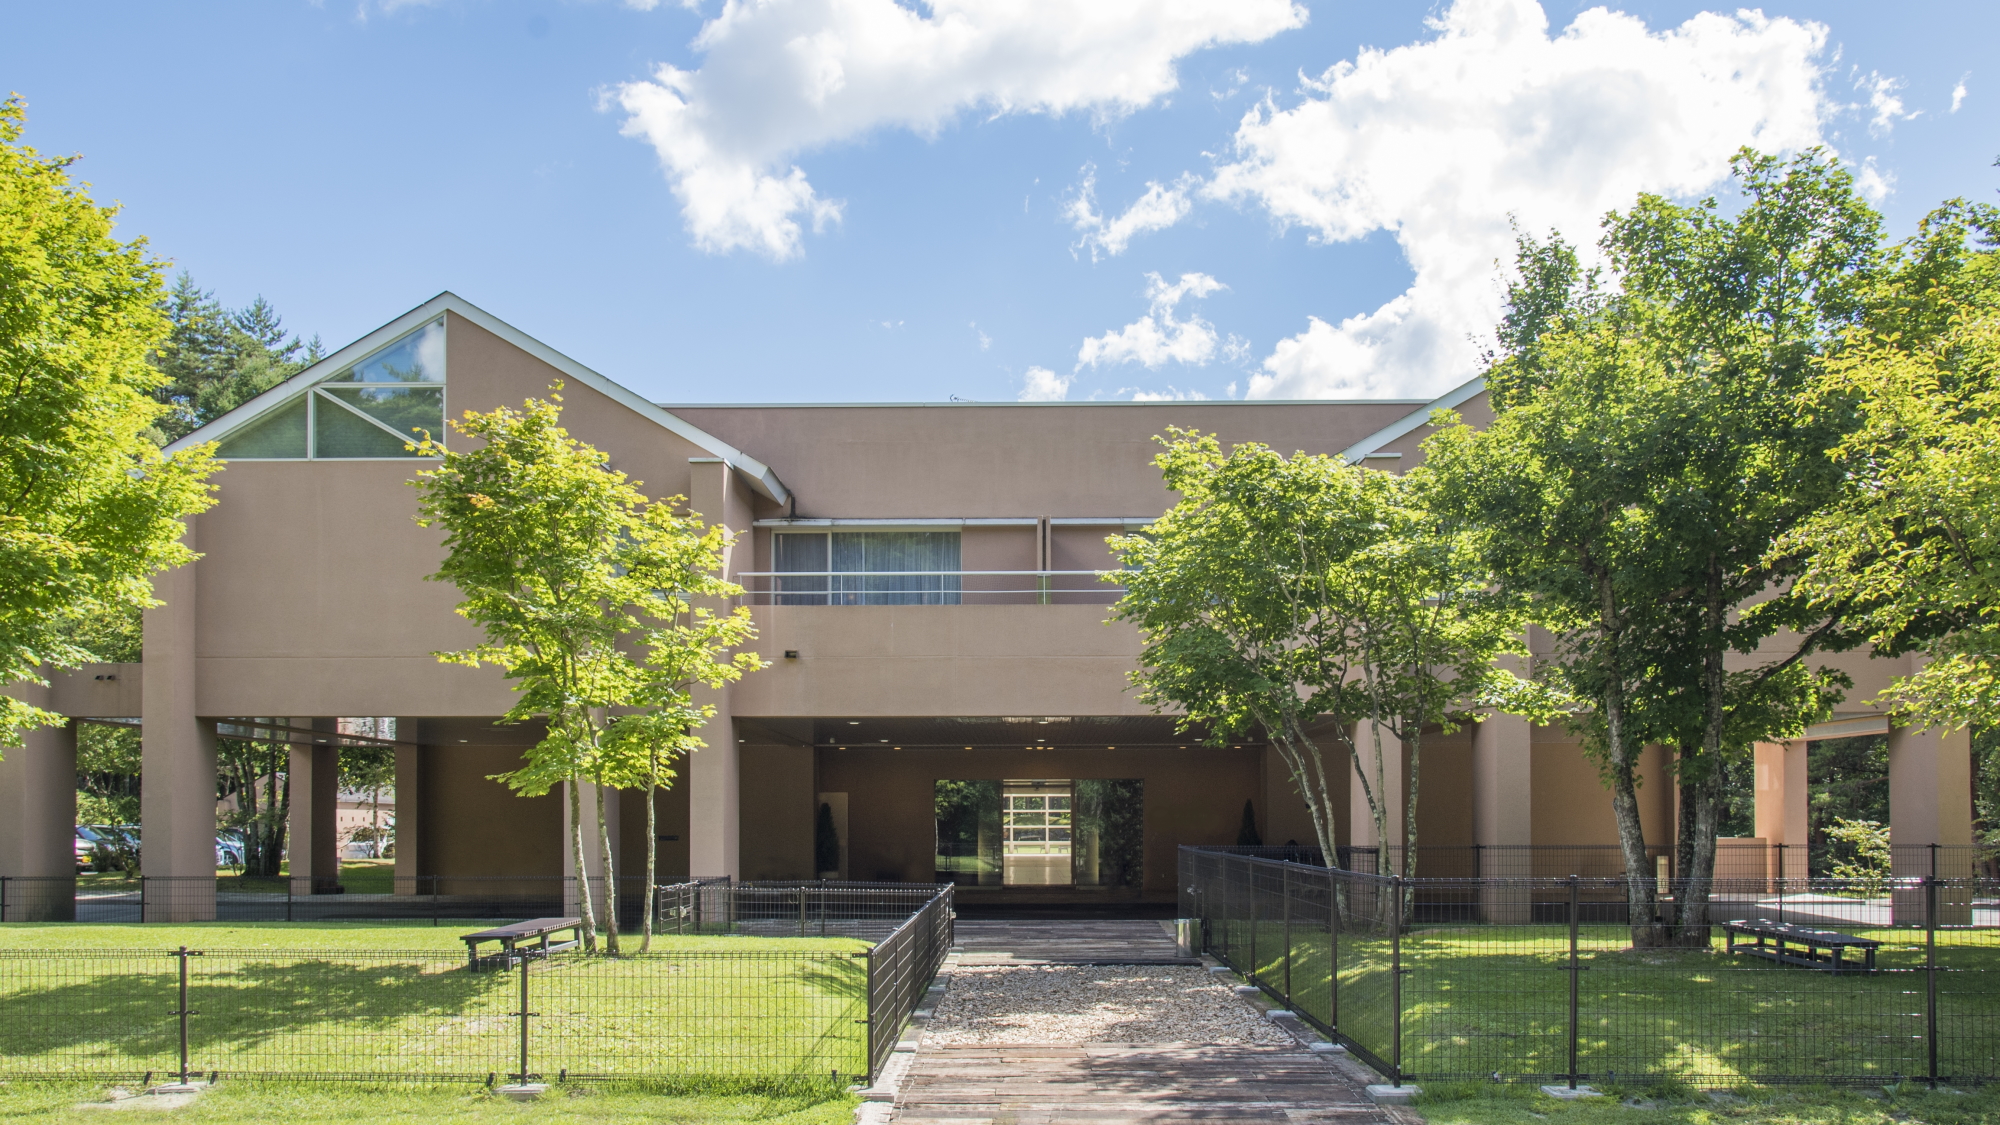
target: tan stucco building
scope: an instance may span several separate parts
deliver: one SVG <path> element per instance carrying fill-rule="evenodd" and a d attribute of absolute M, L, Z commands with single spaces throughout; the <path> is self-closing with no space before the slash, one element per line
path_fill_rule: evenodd
<path fill-rule="evenodd" d="M 941 782 L 962 782 L 965 898 L 1171 900 L 1177 844 L 1234 843 L 1248 801 L 1266 843 L 1312 842 L 1312 830 L 1276 756 L 1257 744 L 1200 748 L 1139 704 L 1126 679 L 1140 645 L 1130 626 L 1106 623 L 1106 534 L 1142 526 L 1170 504 L 1152 462 L 1153 438 L 1171 424 L 1288 450 L 1342 454 L 1388 470 L 1414 462 L 1432 406 L 1453 406 L 1476 423 L 1489 415 L 1478 382 L 1430 401 L 663 406 L 646 400 L 449 293 L 406 314 L 186 439 L 221 443 L 216 507 L 189 522 L 198 562 L 160 577 L 140 665 L 99 666 L 57 676 L 40 701 L 70 717 L 141 719 L 144 732 L 144 867 L 147 875 L 205 875 L 213 870 L 216 729 L 292 741 L 294 875 L 333 877 L 334 755 L 346 716 L 394 716 L 399 874 L 559 874 L 565 870 L 565 800 L 518 797 L 494 781 L 538 734 L 495 724 L 511 695 L 499 673 L 442 664 L 432 654 L 476 642 L 448 584 L 424 581 L 441 559 L 440 533 L 415 525 L 414 460 L 399 448 L 407 427 L 542 395 L 561 380 L 566 424 L 656 497 L 675 495 L 739 535 L 726 569 L 748 591 L 768 668 L 711 697 L 718 716 L 658 809 L 664 874 L 812 879 L 819 806 L 835 818 L 845 878 L 929 882 L 941 867 Z M 1577 844 L 1615 841 L 1607 794 L 1567 734 L 1501 716 L 1426 746 L 1419 828 L 1424 844 Z M 39 731 L 0 764 L 0 874 L 60 874 L 69 870 L 74 734 Z M 1897 842 L 1970 842 L 1966 736 L 1890 732 Z M 1804 743 L 1758 751 L 1759 835 L 1772 842 L 1805 838 Z M 1643 793 L 1649 839 L 1670 841 L 1673 797 L 1655 755 Z M 644 847 L 644 796 L 625 792 L 614 804 L 621 853 L 635 862 Z M 1906 664 L 1846 657 L 1863 701 Z M 1886 730 L 1881 717 L 1856 713 L 1822 734 Z M 1369 844 L 1366 814 L 1341 822 L 1341 840 Z"/>

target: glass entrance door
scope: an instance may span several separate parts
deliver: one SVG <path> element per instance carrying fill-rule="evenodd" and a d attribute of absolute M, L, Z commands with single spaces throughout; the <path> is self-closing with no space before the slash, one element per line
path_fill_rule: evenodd
<path fill-rule="evenodd" d="M 1042 886 L 1069 885 L 1072 881 L 1072 786 L 1070 780 L 1030 779 L 1003 781 L 1001 817 L 1004 885 L 1014 886 Z"/>

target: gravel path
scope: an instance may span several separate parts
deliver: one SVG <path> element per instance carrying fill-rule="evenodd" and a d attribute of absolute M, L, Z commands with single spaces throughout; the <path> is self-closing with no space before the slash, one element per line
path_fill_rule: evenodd
<path fill-rule="evenodd" d="M 1054 965 L 1002 966 L 962 965 L 953 970 L 949 988 L 924 1032 L 927 1045 L 964 1046 L 1003 1043 L 1073 1044 L 1094 1043 L 1184 1043 L 1294 1047 L 1291 1037 L 1266 1023 L 1200 966 L 1076 966 Z"/>

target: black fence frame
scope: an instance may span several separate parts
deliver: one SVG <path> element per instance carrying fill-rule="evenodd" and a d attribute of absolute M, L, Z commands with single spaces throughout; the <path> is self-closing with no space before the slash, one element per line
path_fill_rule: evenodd
<path fill-rule="evenodd" d="M 952 885 L 817 882 L 776 884 L 734 882 L 715 879 L 659 887 L 660 920 L 679 923 L 655 928 L 661 935 L 731 934 L 757 936 L 850 937 L 873 943 L 861 952 L 743 951 L 653 954 L 652 959 L 672 966 L 666 974 L 644 979 L 651 988 L 702 990 L 701 966 L 714 964 L 723 982 L 747 960 L 798 961 L 802 974 L 838 958 L 863 962 L 863 984 L 849 1013 L 867 1027 L 857 1073 L 834 1068 L 831 1078 L 874 1082 L 955 939 Z M 399 954 L 392 951 L 321 952 L 297 950 L 255 951 L 278 959 L 295 958 L 329 964 L 411 957 L 441 968 L 455 961 L 468 969 L 496 967 L 518 973 L 519 993 L 511 1011 L 485 1013 L 484 1020 L 503 1016 L 514 1023 L 513 1068 L 504 1076 L 516 1081 L 543 1081 L 548 1075 L 533 1069 L 540 1037 L 564 1032 L 538 1032 L 535 979 L 560 965 L 541 952 L 527 950 L 470 963 L 448 951 Z M 172 967 L 162 966 L 159 952 L 113 951 L 82 956 L 122 960 L 159 976 L 159 987 L 172 990 L 154 1009 L 172 1023 L 178 1066 L 169 1072 L 181 1082 L 227 1074 L 191 1049 L 190 1035 L 202 1015 L 225 1020 L 232 1013 L 211 1000 L 206 1013 L 190 1003 L 190 960 L 238 957 L 239 951 L 180 948 L 164 951 Z M 482 1075 L 466 1073 L 301 1072 L 282 1068 L 239 1072 L 267 1078 L 479 1081 Z M 22 1067 L 25 1051 L 0 1062 L 7 1077 L 131 1079 L 139 1076 L 74 1067 Z M 67 953 L 0 953 L 0 967 L 12 961 L 23 974 L 37 961 L 53 964 L 75 959 Z M 560 1080 L 653 1078 L 653 1073 L 561 1073 Z M 629 955 L 619 960 L 633 982 L 649 971 L 649 957 Z M 793 1068 L 761 1077 L 769 1081 L 818 1080 Z M 555 955 L 566 960 L 588 956 L 577 952 Z M 489 1084 L 502 1075 L 497 1070 L 483 1075 Z"/>
<path fill-rule="evenodd" d="M 1584 1034 L 1582 927 L 1631 927 L 1624 879 L 1403 879 L 1246 854 L 1259 848 L 1180 848 L 1180 914 L 1199 920 L 1202 948 L 1285 1007 L 1399 1085 L 1411 1080 L 1470 1077 L 1405 1065 L 1405 982 L 1413 972 L 1405 956 L 1405 936 L 1441 926 L 1505 928 L 1478 917 L 1497 905 L 1535 927 L 1563 926 L 1568 940 L 1557 964 L 1539 964 L 1566 975 L 1565 1065 L 1559 1073 L 1495 1070 L 1488 1077 L 1576 1084 L 1608 1075 L 1587 1073 L 1579 1056 Z M 1940 961 L 1938 934 L 1971 931 L 2000 938 L 2000 928 L 1972 926 L 1979 901 L 2000 895 L 2000 881 L 1924 878 L 1890 879 L 1868 887 L 1891 902 L 1889 917 L 1855 927 L 1922 933 L 1922 963 L 1874 973 L 1901 973 L 1911 1005 L 1921 1007 L 1922 1073 L 1834 1073 L 1805 1066 L 1750 1075 L 1751 1081 L 1874 1084 L 1901 1079 L 1972 1084 L 2000 1081 L 2000 1058 L 1988 1058 L 1980 1073 L 1948 1073 L 1940 1064 L 1940 1039 L 1978 1035 L 2000 1056 L 2000 968 L 1956 968 Z M 1723 921 L 1732 915 L 1781 921 L 1787 893 L 1859 894 L 1863 889 L 1827 880 L 1801 879 L 1691 888 L 1734 898 L 1717 902 L 1707 941 L 1719 939 Z M 1366 934 L 1379 954 L 1386 942 L 1385 980 L 1370 991 L 1371 1017 L 1387 1025 L 1371 1044 L 1347 1032 L 1361 1014 L 1341 1007 L 1341 941 Z M 1956 974 L 1979 974 L 1953 996 L 1984 995 L 1993 1009 L 1957 1021 L 1972 1031 L 1941 1026 L 1940 984 Z M 1305 979 L 1294 980 L 1296 940 L 1309 926 L 1325 947 Z M 1692 889 L 1684 883 L 1648 881 L 1670 902 Z M 1274 958 L 1258 946 L 1275 936 L 1283 952 Z M 1967 924 L 1940 921 L 1946 909 Z M 1626 1073 L 1632 1079 L 1679 1077 Z M 1758 896 L 1775 895 L 1775 911 Z M 1745 896 L 1759 905 L 1746 911 Z"/>

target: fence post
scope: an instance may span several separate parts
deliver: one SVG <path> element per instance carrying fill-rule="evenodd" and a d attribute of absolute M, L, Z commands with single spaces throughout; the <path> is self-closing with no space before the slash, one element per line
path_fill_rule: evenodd
<path fill-rule="evenodd" d="M 805 885 L 801 884 L 797 891 L 798 899 L 798 930 L 800 938 L 806 936 L 807 928 L 807 893 Z"/>
<path fill-rule="evenodd" d="M 1391 929 L 1392 953 L 1392 977 L 1391 982 L 1393 1023 L 1392 1028 L 1392 1082 L 1397 1087 L 1405 1085 L 1401 1063 L 1402 1052 L 1401 965 L 1401 933 L 1403 890 L 1403 878 L 1395 875 L 1392 879 L 1392 889 L 1395 896 L 1393 910 L 1389 912 Z"/>
<path fill-rule="evenodd" d="M 1338 1035 L 1339 1024 L 1338 993 L 1340 909 L 1339 887 L 1333 869 L 1327 870 L 1328 888 L 1329 984 L 1329 1026 Z"/>
<path fill-rule="evenodd" d="M 1258 934 L 1261 913 L 1256 880 L 1256 869 L 1252 861 L 1245 859 L 1244 866 L 1249 908 L 1249 943 L 1246 979 L 1253 984 L 1259 983 Z"/>
<path fill-rule="evenodd" d="M 147 876 L 141 875 L 138 879 L 140 886 L 139 892 L 140 896 L 139 905 L 139 923 L 144 924 L 147 920 L 147 901 L 149 897 L 147 886 Z"/>
<path fill-rule="evenodd" d="M 524 953 L 517 960 L 520 977 L 520 1009 L 518 1013 L 519 1047 L 519 1069 L 518 1082 L 524 1085 L 530 1082 L 529 1061 L 529 1048 L 530 1044 L 529 1019 L 530 988 L 529 982 L 531 958 Z"/>
<path fill-rule="evenodd" d="M 864 1022 L 867 1028 L 865 1068 L 867 1084 L 873 1085 L 876 1078 L 876 1053 L 878 1029 L 877 1023 L 876 998 L 877 989 L 875 952 L 878 947 L 872 946 L 862 953 L 865 967 L 866 1015 Z"/>
<path fill-rule="evenodd" d="M 1291 906 L 1290 883 L 1290 866 L 1288 862 L 1281 870 L 1281 905 L 1283 924 L 1284 952 L 1283 983 L 1283 993 L 1288 1007 L 1293 1007 L 1291 973 L 1292 959 Z"/>
<path fill-rule="evenodd" d="M 189 1017 L 197 1013 L 189 1008 L 189 957 L 202 955 L 199 951 L 192 952 L 184 945 L 170 955 L 178 957 L 178 1004 L 174 1014 L 178 1017 L 179 1083 L 183 1086 L 188 1085 L 190 1072 L 189 1053 Z"/>
<path fill-rule="evenodd" d="M 1927 998 L 1926 1013 L 1928 1081 L 1931 1088 L 1935 1089 L 1939 1078 L 1938 1051 L 1939 1044 L 1938 1019 L 1938 996 L 1936 948 L 1935 940 L 1938 916 L 1938 879 L 1932 877 L 1925 880 L 1926 905 L 1926 960 Z M 1933 861 L 1936 853 L 1933 844 Z"/>
<path fill-rule="evenodd" d="M 1571 874 L 1568 881 L 1568 913 L 1569 935 L 1568 980 L 1568 1086 L 1573 1091 L 1578 1085 L 1579 1010 L 1579 876 Z"/>

